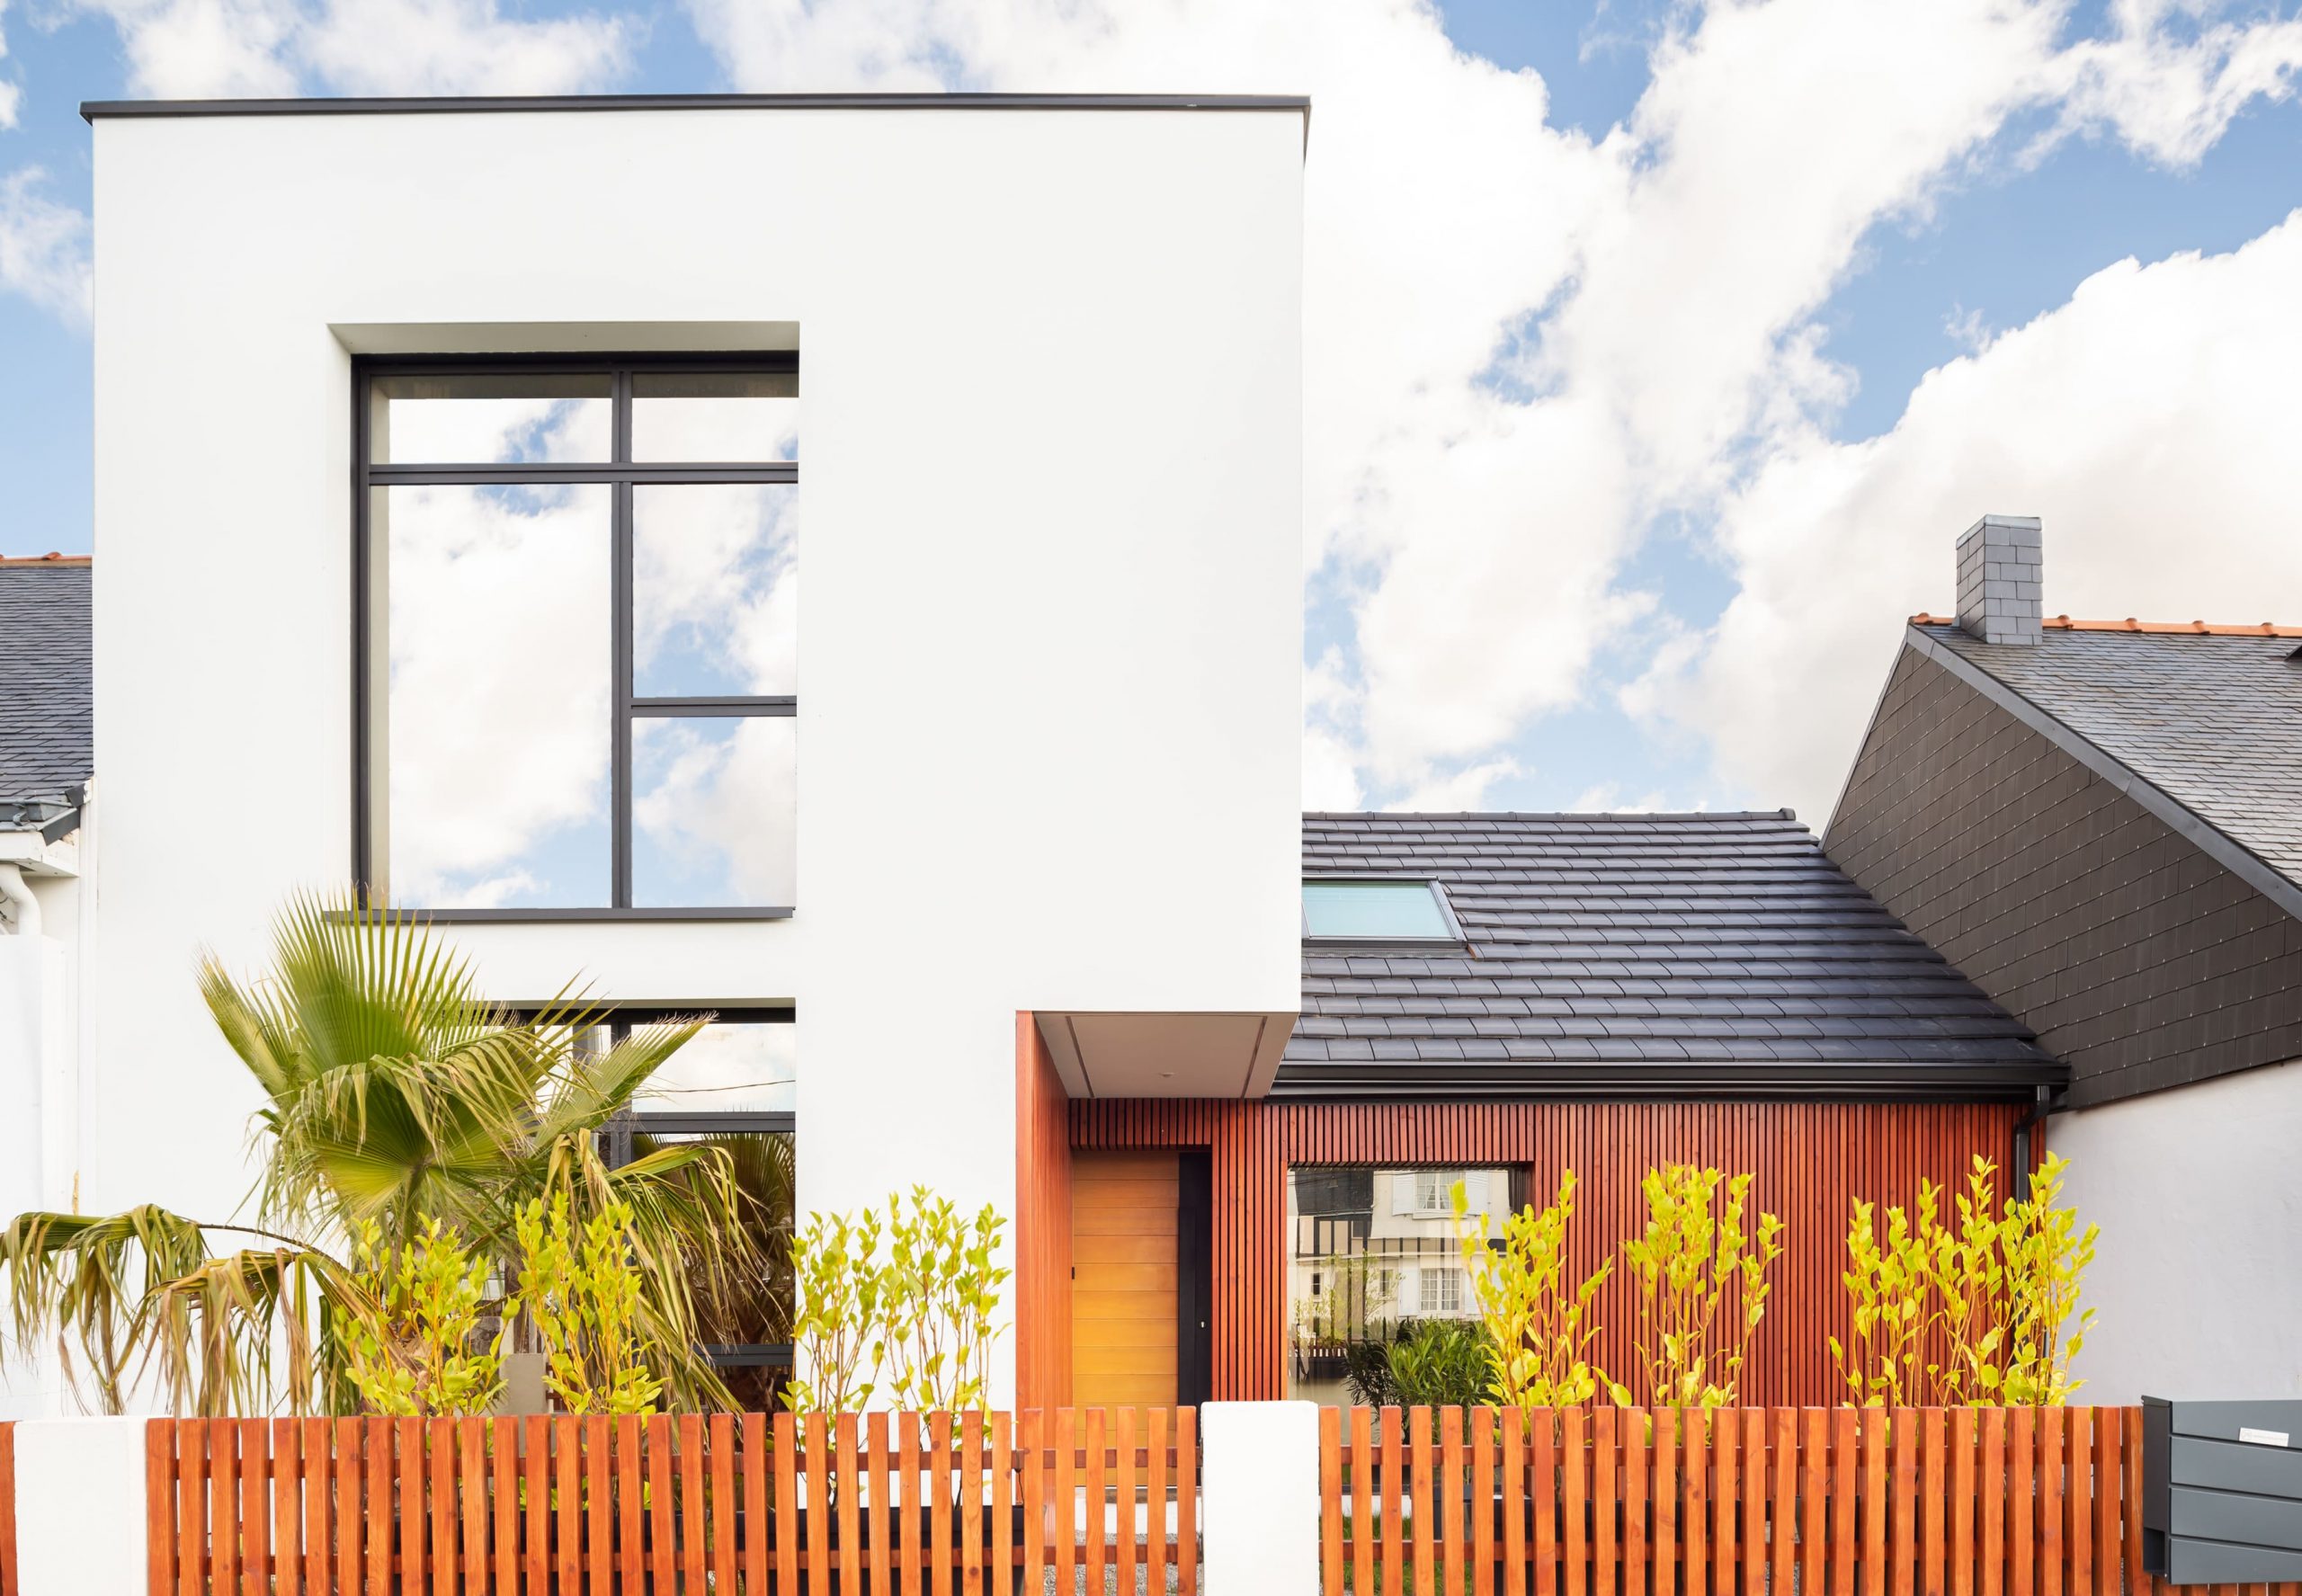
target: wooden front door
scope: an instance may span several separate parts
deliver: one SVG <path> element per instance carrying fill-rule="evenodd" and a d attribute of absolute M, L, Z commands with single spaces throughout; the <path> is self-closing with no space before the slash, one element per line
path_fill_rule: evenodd
<path fill-rule="evenodd" d="M 1076 1152 L 1072 1168 L 1072 1404 L 1078 1406 L 1169 1405 L 1177 1398 L 1179 1157 L 1173 1149 L 1139 1152 Z"/>

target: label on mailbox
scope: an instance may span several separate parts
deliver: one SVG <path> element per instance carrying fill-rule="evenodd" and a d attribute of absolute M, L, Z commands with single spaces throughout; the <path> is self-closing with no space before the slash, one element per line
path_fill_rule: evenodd
<path fill-rule="evenodd" d="M 2290 1443 L 2289 1432 L 2242 1427 L 2237 1431 L 2237 1438 L 2241 1442 L 2278 1447 L 2289 1447 Z"/>

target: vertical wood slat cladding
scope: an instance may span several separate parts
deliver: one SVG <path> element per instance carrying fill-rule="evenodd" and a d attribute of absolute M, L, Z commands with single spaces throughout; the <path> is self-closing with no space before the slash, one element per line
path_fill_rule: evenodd
<path fill-rule="evenodd" d="M 1069 1104 L 1071 1146 L 1083 1149 L 1204 1146 L 1212 1151 L 1213 1395 L 1219 1400 L 1283 1397 L 1286 1324 L 1285 1178 L 1289 1164 L 1377 1163 L 1527 1166 L 1536 1205 L 1549 1203 L 1563 1169 L 1574 1169 L 1579 1182 L 1570 1246 L 1574 1279 L 1595 1271 L 1644 1220 L 1637 1184 L 1647 1169 L 1673 1161 L 1753 1174 L 1752 1204 L 1785 1220 L 1787 1243 L 1737 1401 L 1752 1405 L 1834 1404 L 1842 1396 L 1825 1338 L 1848 1334 L 1842 1243 L 1857 1200 L 1910 1205 L 1922 1177 L 1955 1186 L 1977 1154 L 2001 1167 L 2001 1194 L 2019 1106 L 2007 1104 L 1798 1104 L 1740 1102 L 1280 1103 L 1192 1100 L 1089 1100 Z M 1635 1297 L 1619 1263 L 1600 1297 L 1597 1362 L 1612 1371 L 1634 1367 Z"/>
<path fill-rule="evenodd" d="M 1071 1386 L 1071 1146 L 1066 1120 L 1067 1098 L 1031 1013 L 1017 1014 L 1015 1248 L 1016 1300 L 1016 1369 L 1019 1407 L 1055 1407 L 1068 1404 Z"/>

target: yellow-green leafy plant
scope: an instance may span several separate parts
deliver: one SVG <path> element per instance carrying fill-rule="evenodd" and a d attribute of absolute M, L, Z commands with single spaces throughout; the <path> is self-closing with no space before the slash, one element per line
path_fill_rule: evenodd
<path fill-rule="evenodd" d="M 354 1233 L 354 1280 L 375 1307 L 373 1314 L 344 1315 L 346 1375 L 368 1412 L 390 1416 L 445 1416 L 486 1413 L 502 1392 L 502 1330 L 482 1346 L 479 1320 L 489 1304 L 489 1268 L 434 1217 L 426 1219 L 411 1243 L 397 1248 L 387 1245 L 376 1221 L 363 1221 Z"/>
<path fill-rule="evenodd" d="M 1761 1212 L 1755 1238 L 1747 1230 L 1751 1174 L 1727 1176 L 1716 1168 L 1673 1164 L 1647 1172 L 1640 1184 L 1647 1217 L 1640 1235 L 1623 1242 L 1624 1261 L 1638 1296 L 1637 1385 L 1608 1381 L 1618 1404 L 1712 1408 L 1733 1404 L 1752 1337 L 1762 1319 L 1770 1287 L 1766 1274 L 1784 1252 L 1782 1220 Z"/>
<path fill-rule="evenodd" d="M 786 1404 L 795 1412 L 834 1412 L 862 1405 L 884 1388 L 904 1407 L 925 1411 L 980 1407 L 988 1396 L 988 1353 L 996 1336 L 1002 1288 L 1012 1273 L 995 1262 L 1005 1221 L 987 1204 L 969 1220 L 950 1200 L 917 1186 L 909 1199 L 891 1193 L 885 1220 L 868 1208 L 859 1217 L 812 1215 L 793 1244 L 798 1369 L 785 1390 Z"/>
<path fill-rule="evenodd" d="M 1570 1291 L 1566 1288 L 1567 1242 L 1577 1179 L 1571 1171 L 1564 1172 L 1553 1204 L 1539 1212 L 1530 1204 L 1503 1221 L 1499 1246 L 1493 1244 L 1487 1214 L 1470 1215 L 1464 1184 L 1458 1181 L 1450 1192 L 1456 1229 L 1467 1278 L 1487 1333 L 1486 1351 L 1491 1365 L 1488 1393 L 1496 1403 L 1527 1410 L 1582 1404 L 1598 1393 L 1601 1377 L 1589 1361 L 1588 1350 L 1598 1333 L 1592 1305 L 1611 1266 L 1606 1263 Z"/>
<path fill-rule="evenodd" d="M 613 1201 L 573 1224 L 567 1197 L 561 1192 L 547 1206 L 540 1198 L 527 1203 L 515 1215 L 520 1259 L 519 1290 L 512 1307 L 525 1317 L 545 1357 L 544 1386 L 564 1411 L 572 1414 L 636 1414 L 654 1411 L 664 1387 L 645 1362 L 646 1339 L 641 1330 L 640 1278 L 632 1255 L 629 1208 Z"/>
<path fill-rule="evenodd" d="M 813 1214 L 793 1239 L 795 1370 L 782 1391 L 786 1405 L 795 1413 L 847 1412 L 866 1405 L 878 1389 L 877 1375 L 885 1353 L 885 1315 L 882 1299 L 888 1272 L 879 1257 L 883 1230 L 879 1215 L 868 1208 L 855 1220 L 843 1215 Z"/>
<path fill-rule="evenodd" d="M 988 1203 L 969 1220 L 949 1199 L 915 1186 L 907 1212 L 899 1195 L 889 1196 L 889 1271 L 882 1301 L 888 1315 L 888 1343 L 897 1359 L 891 1388 L 902 1406 L 924 1411 L 979 1407 L 987 1400 L 989 1357 L 1003 1288 L 1012 1272 L 994 1263 L 1004 1222 Z"/>
<path fill-rule="evenodd" d="M 2059 1203 L 2068 1161 L 2050 1154 L 2024 1197 L 1998 1204 L 1993 1163 L 1976 1156 L 1950 1220 L 1941 1214 L 1942 1188 L 1923 1180 L 1914 1209 L 1888 1208 L 1882 1241 L 1872 1204 L 1858 1203 L 1847 1240 L 1850 1265 L 1843 1276 L 1853 1306 L 1851 1341 L 1829 1342 L 1851 1403 L 1863 1405 L 2063 1405 L 2077 1387 L 2069 1370 L 2094 1314 L 2078 1306 L 2083 1273 L 2094 1256 L 2099 1227 L 2078 1228 L 2075 1213 Z"/>

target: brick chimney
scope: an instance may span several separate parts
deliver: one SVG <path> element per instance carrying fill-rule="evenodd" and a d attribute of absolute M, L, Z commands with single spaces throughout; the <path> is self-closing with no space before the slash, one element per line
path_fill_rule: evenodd
<path fill-rule="evenodd" d="M 1985 515 L 1964 533 L 1957 543 L 1957 615 L 1959 625 L 1977 639 L 1989 644 L 2031 646 L 2040 641 L 2042 609 L 2042 524 L 2039 518 Z"/>

